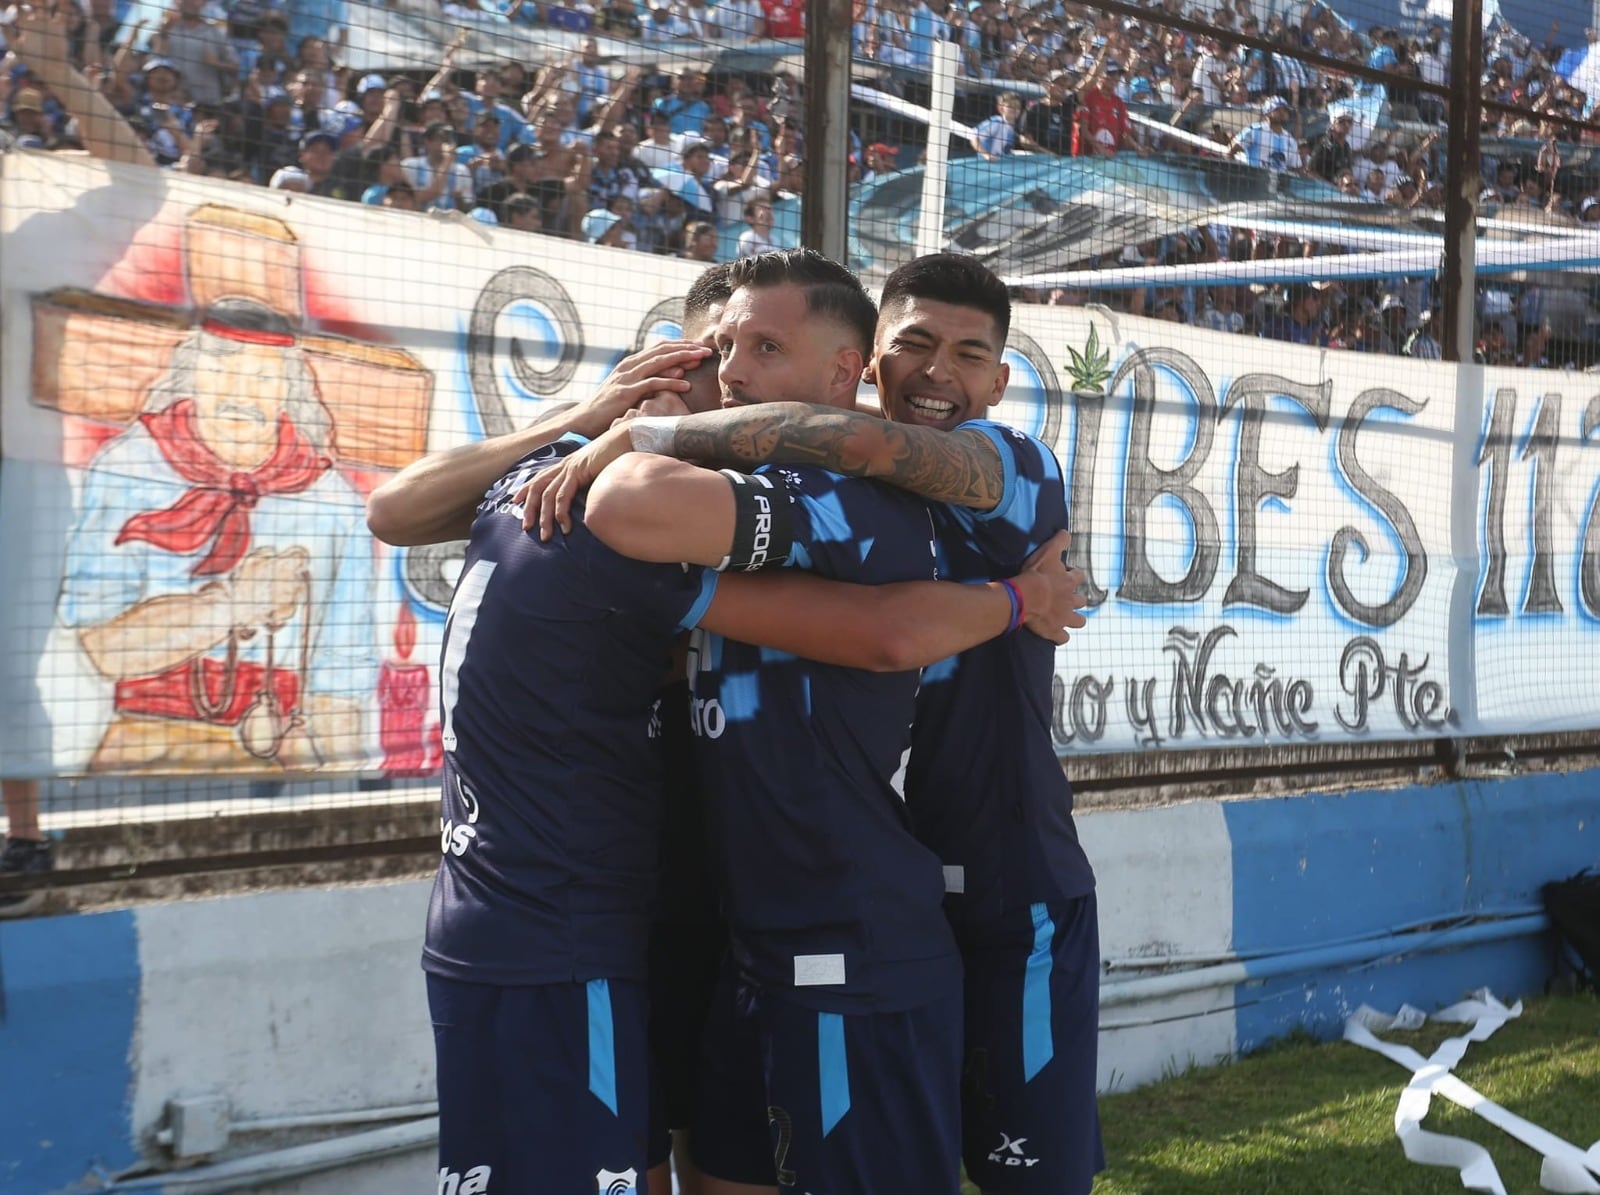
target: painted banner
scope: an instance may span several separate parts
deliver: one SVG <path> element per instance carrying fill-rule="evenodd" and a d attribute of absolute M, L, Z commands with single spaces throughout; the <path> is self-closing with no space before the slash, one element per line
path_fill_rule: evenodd
<path fill-rule="evenodd" d="M 548 401 L 584 398 L 622 355 L 675 329 L 692 264 L 439 219 L 45 155 L 9 154 L 0 181 L 2 468 L 0 472 L 0 702 L 0 775 L 267 773 L 304 769 L 422 775 L 437 767 L 436 659 L 461 545 L 394 551 L 366 534 L 362 500 L 382 479 L 423 453 L 522 425 Z M 1599 385 L 1577 374 L 1464 368 L 1286 346 L 1084 309 L 1018 307 L 1009 352 L 1011 387 L 997 414 L 1051 443 L 1069 476 L 1075 555 L 1092 580 L 1092 620 L 1058 655 L 1054 730 L 1062 751 L 1292 744 L 1600 725 L 1600 655 Z"/>

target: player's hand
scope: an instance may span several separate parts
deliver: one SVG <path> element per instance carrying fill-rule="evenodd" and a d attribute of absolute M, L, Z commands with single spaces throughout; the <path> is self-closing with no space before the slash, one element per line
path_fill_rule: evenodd
<path fill-rule="evenodd" d="M 686 393 L 693 384 L 683 379 L 682 373 L 699 365 L 712 352 L 707 346 L 681 340 L 658 343 L 624 358 L 595 393 L 573 413 L 576 421 L 572 429 L 591 439 L 599 437 L 627 410 L 661 392 Z"/>
<path fill-rule="evenodd" d="M 1066 643 L 1070 638 L 1069 629 L 1079 629 L 1086 625 L 1087 619 L 1081 611 L 1089 602 L 1079 591 L 1086 579 L 1082 570 L 1067 567 L 1064 556 L 1070 543 L 1070 534 L 1061 530 L 1025 561 L 1023 570 L 1014 578 L 1025 605 L 1023 625 L 1033 633 L 1057 645 Z"/>
<path fill-rule="evenodd" d="M 578 494 L 592 483 L 610 462 L 632 450 L 631 431 L 626 423 L 621 423 L 537 475 L 516 492 L 514 501 L 524 507 L 523 527 L 531 531 L 537 522 L 541 540 L 549 541 L 557 524 L 564 533 L 570 533 L 572 525 L 570 509 Z"/>

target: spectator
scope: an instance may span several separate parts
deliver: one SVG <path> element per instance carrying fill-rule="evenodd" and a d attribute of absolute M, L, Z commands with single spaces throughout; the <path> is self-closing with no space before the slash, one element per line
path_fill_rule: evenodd
<path fill-rule="evenodd" d="M 805 0 L 760 0 L 765 37 L 778 40 L 796 40 L 803 38 L 805 29 Z"/>
<path fill-rule="evenodd" d="M 606 209 L 595 209 L 588 212 L 583 219 L 582 228 L 583 239 L 590 243 L 619 248 L 629 247 L 623 241 L 629 230 L 620 216 Z"/>
<path fill-rule="evenodd" d="M 1298 141 L 1287 129 L 1290 112 L 1288 105 L 1281 97 L 1273 96 L 1263 102 L 1262 108 L 1265 119 L 1252 124 L 1235 137 L 1229 148 L 1229 156 L 1240 157 L 1249 165 L 1278 172 L 1300 170 L 1302 163 Z"/>
<path fill-rule="evenodd" d="M 307 134 L 301 139 L 298 163 L 307 181 L 306 191 L 311 194 L 323 196 L 334 196 L 337 183 L 334 167 L 336 160 L 337 140 L 332 134 L 318 130 Z"/>
<path fill-rule="evenodd" d="M 1049 74 L 1046 95 L 1030 105 L 1022 118 L 1019 130 L 1019 140 L 1024 148 L 1064 156 L 1071 155 L 1078 102 L 1071 71 L 1060 69 Z"/>
<path fill-rule="evenodd" d="M 25 85 L 13 94 L 10 105 L 10 117 L 6 127 L 19 148 L 56 149 L 59 141 L 44 114 L 45 96 L 39 88 Z"/>
<path fill-rule="evenodd" d="M 721 23 L 724 37 L 733 40 L 759 40 L 767 36 L 762 0 L 718 0 L 714 10 Z"/>
<path fill-rule="evenodd" d="M 631 39 L 639 38 L 641 34 L 641 22 L 632 0 L 605 0 L 597 19 L 597 26 L 600 30 L 613 36 Z"/>
<path fill-rule="evenodd" d="M 1417 327 L 1409 335 L 1402 350 L 1404 355 L 1422 360 L 1440 360 L 1442 355 L 1440 345 L 1433 335 L 1436 311 L 1430 310 L 1421 313 Z"/>
<path fill-rule="evenodd" d="M 641 24 L 641 38 L 645 43 L 666 46 L 690 36 L 689 26 L 673 11 L 673 0 L 648 0 L 647 14 Z"/>
<path fill-rule="evenodd" d="M 233 89 L 239 73 L 238 59 L 223 29 L 205 20 L 202 15 L 204 0 L 177 0 L 177 6 L 166 13 L 158 30 L 151 39 L 152 49 L 183 75 L 190 102 L 217 106 Z"/>
<path fill-rule="evenodd" d="M 1341 175 L 1350 171 L 1354 160 L 1353 151 L 1348 140 L 1354 117 L 1348 112 L 1341 112 L 1334 116 L 1324 134 L 1315 141 L 1309 155 L 1308 166 L 1311 173 L 1330 182 L 1335 182 Z"/>
<path fill-rule="evenodd" d="M 424 154 L 406 159 L 401 163 L 405 178 L 413 189 L 420 207 L 424 210 L 468 210 L 473 204 L 472 180 L 468 170 L 455 159 L 455 133 L 451 126 L 437 121 L 424 131 Z"/>
<path fill-rule="evenodd" d="M 1092 70 L 1081 98 L 1078 119 L 1077 154 L 1110 156 L 1132 144 L 1141 154 L 1146 151 L 1133 130 L 1125 102 L 1117 95 L 1115 79 L 1121 72 L 1121 66 L 1114 61 L 1103 61 L 1097 69 Z"/>
<path fill-rule="evenodd" d="M 674 144 L 671 132 L 671 118 L 667 113 L 653 110 L 648 120 L 648 139 L 638 144 L 633 154 L 651 173 L 674 169 L 681 154 Z"/>
<path fill-rule="evenodd" d="M 637 168 L 621 160 L 622 145 L 614 132 L 602 130 L 595 135 L 593 142 L 593 162 L 589 177 L 589 208 L 608 208 L 612 199 L 619 195 L 625 196 L 632 202 L 637 203 L 642 179 Z"/>
<path fill-rule="evenodd" d="M 684 69 L 675 79 L 672 93 L 657 99 L 652 106 L 652 113 L 666 116 L 669 123 L 669 132 L 673 135 L 699 135 L 706 118 L 711 115 L 711 108 L 704 98 L 706 79 L 704 73 L 697 69 Z"/>
<path fill-rule="evenodd" d="M 1022 114 L 1022 101 L 1016 93 L 1007 91 L 1000 94 L 996 102 L 996 113 L 979 124 L 970 139 L 970 143 L 975 151 L 986 160 L 991 161 L 1012 154 L 1017 144 L 1017 123 Z"/>
<path fill-rule="evenodd" d="M 474 194 L 480 193 L 505 178 L 507 169 L 504 157 L 499 150 L 501 125 L 499 115 L 492 109 L 484 109 L 477 115 L 473 128 L 473 140 L 455 150 L 457 161 L 468 170 Z"/>
<path fill-rule="evenodd" d="M 505 202 L 502 208 L 504 215 L 501 221 L 502 225 L 516 231 L 533 232 L 542 231 L 539 203 L 533 196 L 518 193 Z"/>
<path fill-rule="evenodd" d="M 685 233 L 685 246 L 683 255 L 686 259 L 706 263 L 716 262 L 719 243 L 717 228 L 708 222 L 696 222 L 687 226 Z"/>
<path fill-rule="evenodd" d="M 770 234 L 774 222 L 772 205 L 764 200 L 752 200 L 745 206 L 744 217 L 749 227 L 738 237 L 737 256 L 741 258 L 755 256 L 774 249 Z"/>
<path fill-rule="evenodd" d="M 726 174 L 711 185 L 716 199 L 717 225 L 722 226 L 738 222 L 749 201 L 768 196 L 774 185 L 772 180 L 758 173 L 759 158 L 747 150 L 736 154 Z"/>
<path fill-rule="evenodd" d="M 1320 320 L 1320 298 L 1316 289 L 1306 284 L 1297 284 L 1289 288 L 1287 311 L 1270 317 L 1261 323 L 1261 337 L 1295 344 L 1317 346 L 1323 344 L 1325 339 Z"/>
<path fill-rule="evenodd" d="M 707 220 L 715 223 L 718 217 L 716 195 L 709 177 L 710 163 L 709 148 L 698 140 L 685 142 L 680 154 L 681 174 L 674 178 L 675 190 L 688 209 L 691 218 Z"/>
<path fill-rule="evenodd" d="M 362 191 L 359 200 L 363 205 L 382 206 L 390 190 L 403 182 L 409 190 L 410 184 L 406 182 L 400 151 L 393 145 L 370 146 L 364 153 L 371 179 Z"/>
<path fill-rule="evenodd" d="M 878 141 L 867 146 L 864 154 L 865 164 L 860 181 L 869 182 L 879 177 L 898 172 L 898 152 L 895 147 Z"/>

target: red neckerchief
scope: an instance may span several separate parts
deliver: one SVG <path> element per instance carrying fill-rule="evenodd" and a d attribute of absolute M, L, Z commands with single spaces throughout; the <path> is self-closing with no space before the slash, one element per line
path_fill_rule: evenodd
<path fill-rule="evenodd" d="M 301 492 L 313 485 L 332 463 L 318 454 L 285 414 L 279 416 L 277 445 L 271 457 L 252 472 L 233 469 L 204 444 L 197 434 L 193 399 L 181 399 L 160 412 L 143 414 L 139 418 L 167 462 L 192 488 L 168 508 L 133 515 L 122 527 L 114 543 L 142 540 L 169 552 L 190 553 L 211 541 L 210 551 L 190 570 L 190 576 L 212 576 L 229 572 L 250 549 L 250 512 L 264 496 Z"/>

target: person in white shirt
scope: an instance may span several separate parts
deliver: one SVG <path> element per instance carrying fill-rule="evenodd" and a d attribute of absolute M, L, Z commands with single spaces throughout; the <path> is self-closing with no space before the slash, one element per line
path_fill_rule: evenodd
<path fill-rule="evenodd" d="M 414 189 L 420 210 L 469 210 L 475 201 L 471 174 L 467 167 L 456 160 L 454 131 L 446 122 L 435 122 L 427 127 L 424 134 L 424 154 L 403 160 L 402 167 L 405 179 Z"/>
<path fill-rule="evenodd" d="M 679 16 L 688 31 L 687 36 L 701 42 L 721 39 L 724 35 L 718 11 L 710 7 L 705 0 L 687 0 Z"/>
<path fill-rule="evenodd" d="M 1235 137 L 1229 147 L 1229 156 L 1243 159 L 1249 165 L 1276 171 L 1297 171 L 1301 169 L 1302 161 L 1298 143 L 1295 137 L 1287 131 L 1290 108 L 1281 97 L 1271 96 L 1262 103 L 1264 119 L 1246 128 Z"/>
<path fill-rule="evenodd" d="M 671 136 L 670 119 L 665 113 L 653 112 L 649 118 L 648 139 L 639 143 L 634 152 L 634 157 L 652 172 L 663 170 L 671 171 L 677 169 L 679 164 L 679 153 Z"/>
<path fill-rule="evenodd" d="M 713 183 L 716 200 L 717 222 L 721 227 L 741 221 L 752 202 L 766 199 L 770 194 L 774 181 L 758 172 L 759 158 L 746 150 L 734 155 L 724 176 Z"/>
<path fill-rule="evenodd" d="M 739 237 L 737 247 L 737 256 L 741 258 L 755 256 L 773 249 L 770 234 L 773 224 L 773 211 L 770 203 L 759 199 L 748 202 L 745 207 L 744 217 L 749 226 Z"/>
<path fill-rule="evenodd" d="M 688 24 L 674 12 L 671 0 L 651 0 L 646 14 L 641 22 L 641 38 L 644 43 L 661 45 L 692 37 Z"/>
<path fill-rule="evenodd" d="M 759 39 L 764 33 L 764 20 L 759 0 L 718 0 L 714 10 L 714 19 L 720 22 L 724 39 L 749 40 Z"/>

